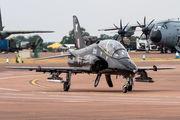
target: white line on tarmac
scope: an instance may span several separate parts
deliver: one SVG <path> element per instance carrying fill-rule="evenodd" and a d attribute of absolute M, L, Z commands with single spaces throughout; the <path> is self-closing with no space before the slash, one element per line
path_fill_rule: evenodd
<path fill-rule="evenodd" d="M 48 93 L 46 92 L 41 92 L 41 91 L 38 93 Z"/>
<path fill-rule="evenodd" d="M 92 94 L 97 96 L 101 95 L 102 96 L 111 96 L 115 97 L 113 96 L 119 97 L 117 96 L 122 97 L 142 97 L 143 98 L 145 97 L 148 98 L 146 97 L 151 98 L 170 98 L 170 96 L 158 96 L 144 95 L 138 95 L 140 94 L 134 95 L 130 95 L 128 94 L 124 95 L 110 94 Z M 121 93 L 120 92 L 120 94 L 121 94 Z M 124 94 L 124 93 L 123 92 L 123 94 Z"/>
<path fill-rule="evenodd" d="M 21 90 L 14 89 L 2 88 L 0 88 L 1 90 L 5 90 L 14 91 L 19 91 Z"/>
<path fill-rule="evenodd" d="M 8 77 L 0 78 L 0 80 L 3 79 L 16 78 L 21 77 L 34 76 L 42 76 L 44 74 L 40 75 L 31 75 L 19 76 Z"/>
<path fill-rule="evenodd" d="M 60 97 L 67 97 L 80 98 L 89 98 L 91 97 L 83 96 L 68 96 L 56 95 L 50 95 L 48 96 Z"/>
<path fill-rule="evenodd" d="M 24 96 L 29 95 L 35 95 L 33 94 L 20 94 L 10 93 L 6 93 L 4 94 L 13 95 L 26 95 Z"/>
<path fill-rule="evenodd" d="M 157 105 L 162 104 L 167 104 L 165 105 L 170 104 L 180 105 L 180 102 L 170 102 L 166 101 L 168 102 L 164 101 L 143 101 L 139 100 L 141 101 L 123 100 L 115 100 L 99 99 L 68 99 L 68 100 L 65 98 L 43 98 L 27 97 L 18 97 L 4 96 L 0 96 L 0 98 L 5 98 L 14 99 L 12 98 L 17 99 L 28 99 L 43 100 L 60 100 L 62 102 L 67 102 L 71 101 L 75 102 L 76 101 L 81 102 L 79 101 L 85 102 L 83 101 L 90 102 L 117 102 L 132 103 L 150 103 L 159 104 Z"/>
<path fill-rule="evenodd" d="M 60 94 L 65 94 L 69 95 L 74 94 L 83 95 L 80 93 L 66 93 L 60 92 Z"/>
<path fill-rule="evenodd" d="M 160 100 L 162 99 L 157 99 L 145 98 L 120 98 L 114 97 L 110 97 L 110 99 L 128 99 L 141 100 Z"/>
<path fill-rule="evenodd" d="M 2 74 L 4 75 L 0 75 L 1 76 L 14 75 L 12 74 Z"/>

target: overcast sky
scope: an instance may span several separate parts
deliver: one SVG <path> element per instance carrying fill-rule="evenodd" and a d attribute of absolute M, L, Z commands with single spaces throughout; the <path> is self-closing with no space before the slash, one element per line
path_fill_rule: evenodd
<path fill-rule="evenodd" d="M 62 40 L 63 36 L 68 35 L 68 32 L 73 29 L 72 17 L 75 15 L 78 17 L 81 27 L 85 27 L 86 31 L 90 33 L 90 35 L 97 36 L 104 33 L 110 35 L 114 35 L 114 33 L 108 32 L 101 32 L 97 29 L 108 28 L 112 28 L 114 23 L 119 26 L 119 21 L 122 17 L 123 25 L 124 25 L 130 22 L 130 24 L 136 24 L 137 19 L 141 23 L 143 23 L 144 16 L 146 16 L 149 23 L 153 19 L 157 21 L 163 20 L 171 18 L 176 18 L 180 17 L 180 0 L 0 0 L 0 4 L 3 24 L 5 26 L 4 30 L 52 30 L 56 33 L 43 34 L 39 34 L 45 42 L 53 41 L 54 42 L 59 42 Z M 136 32 L 135 35 L 140 35 L 142 32 Z"/>

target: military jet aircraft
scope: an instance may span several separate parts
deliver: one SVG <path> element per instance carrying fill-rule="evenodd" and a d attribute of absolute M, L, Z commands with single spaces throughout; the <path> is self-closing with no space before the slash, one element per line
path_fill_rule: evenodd
<path fill-rule="evenodd" d="M 109 87 L 113 87 L 113 84 L 111 80 L 111 75 L 123 76 L 125 79 L 125 84 L 123 87 L 123 92 L 125 93 L 128 91 L 132 91 L 133 79 L 137 73 L 141 77 L 137 77 L 136 76 L 135 81 L 140 82 L 154 82 L 150 76 L 149 78 L 145 70 L 155 70 L 153 71 L 168 69 L 174 69 L 174 67 L 155 67 L 157 66 L 149 67 L 137 67 L 135 63 L 131 60 L 126 50 L 122 44 L 114 40 L 108 40 L 98 41 L 95 43 L 88 46 L 85 45 L 85 41 L 83 38 L 79 22 L 76 16 L 73 16 L 73 17 L 75 44 L 76 49 L 73 51 L 69 51 L 69 54 L 68 54 L 53 56 L 42 58 L 36 59 L 38 60 L 54 58 L 63 57 L 68 56 L 68 65 L 71 67 L 40 67 L 42 66 L 34 67 L 7 67 L 5 68 L 12 69 L 27 69 L 31 71 L 34 70 L 37 72 L 51 72 L 49 73 L 53 76 L 52 77 L 48 77 L 48 81 L 58 80 L 64 84 L 63 89 L 64 87 L 64 91 L 68 91 L 70 89 L 71 81 L 71 76 L 73 73 L 76 74 L 82 73 L 93 74 L 97 74 L 94 85 L 96 87 L 98 84 L 100 80 L 101 75 L 104 74 L 108 85 Z M 58 76 L 62 73 L 66 73 L 66 81 L 63 81 L 61 77 Z"/>
<path fill-rule="evenodd" d="M 3 31 L 4 27 L 2 24 L 1 10 L 0 8 L 0 40 L 3 40 L 8 37 L 12 34 L 23 34 L 36 33 L 51 33 L 54 31 Z"/>
<path fill-rule="evenodd" d="M 152 42 L 153 43 L 161 47 L 162 49 L 161 48 L 161 53 L 167 53 L 167 47 L 171 49 L 171 53 L 178 51 L 180 52 L 180 24 L 179 17 L 178 19 L 172 20 L 168 20 L 160 22 L 158 22 L 156 23 L 151 31 L 150 35 L 150 39 Z"/>

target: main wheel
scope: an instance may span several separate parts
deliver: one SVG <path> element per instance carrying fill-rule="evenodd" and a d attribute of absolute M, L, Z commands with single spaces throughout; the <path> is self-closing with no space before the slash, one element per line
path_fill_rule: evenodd
<path fill-rule="evenodd" d="M 64 82 L 64 91 L 68 91 L 70 87 L 70 86 L 68 82 Z"/>
<path fill-rule="evenodd" d="M 126 93 L 128 89 L 124 84 L 123 89 L 123 93 Z"/>
<path fill-rule="evenodd" d="M 131 85 L 129 86 L 128 87 L 128 91 L 132 91 L 132 85 Z"/>

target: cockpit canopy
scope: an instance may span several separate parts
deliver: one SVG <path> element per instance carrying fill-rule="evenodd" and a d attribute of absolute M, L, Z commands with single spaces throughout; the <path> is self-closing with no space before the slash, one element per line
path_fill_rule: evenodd
<path fill-rule="evenodd" d="M 129 56 L 126 50 L 123 45 L 118 42 L 114 40 L 102 40 L 104 41 L 100 41 L 99 46 L 102 50 L 108 53 L 108 55 L 114 58 L 118 59 L 125 58 L 129 58 Z"/>
<path fill-rule="evenodd" d="M 164 25 L 160 24 L 156 24 L 154 27 L 154 29 L 168 29 L 167 25 L 163 24 Z"/>

